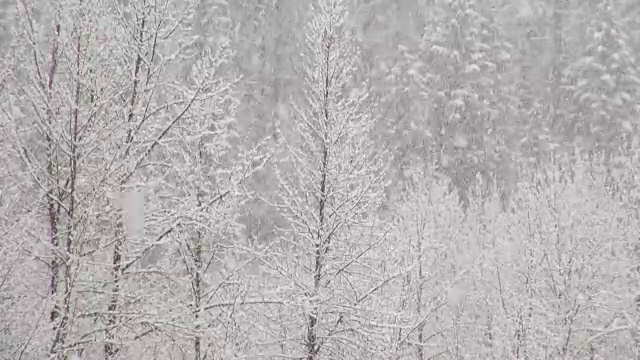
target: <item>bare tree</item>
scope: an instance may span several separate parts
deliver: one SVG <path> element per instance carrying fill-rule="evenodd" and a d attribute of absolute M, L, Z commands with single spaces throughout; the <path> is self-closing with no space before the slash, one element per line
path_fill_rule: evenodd
<path fill-rule="evenodd" d="M 345 2 L 330 0 L 313 5 L 313 17 L 307 29 L 306 54 L 303 72 L 305 84 L 304 97 L 296 108 L 296 126 L 291 133 L 286 133 L 286 156 L 277 174 L 279 181 L 279 199 L 274 205 L 286 220 L 287 226 L 281 230 L 281 237 L 264 261 L 278 285 L 279 296 L 293 311 L 294 318 L 282 319 L 294 336 L 300 337 L 302 349 L 287 347 L 292 352 L 311 360 L 319 358 L 321 352 L 342 358 L 357 357 L 366 349 L 357 345 L 366 335 L 368 326 L 365 319 L 374 310 L 368 307 L 374 294 L 381 291 L 394 275 L 386 274 L 378 261 L 370 256 L 386 239 L 385 230 L 376 224 L 376 215 L 384 199 L 384 167 L 385 151 L 373 147 L 370 138 L 374 120 L 365 107 L 373 104 L 367 98 L 366 90 L 352 82 L 359 54 L 346 21 Z M 284 343 L 292 340 L 281 338 Z"/>
<path fill-rule="evenodd" d="M 220 70 L 232 55 L 226 46 L 202 53 L 195 50 L 198 38 L 192 34 L 189 19 L 195 15 L 197 2 L 137 2 L 63 1 L 56 3 L 51 27 L 40 27 L 34 15 L 33 5 L 19 2 L 21 20 L 16 42 L 23 50 L 11 59 L 4 94 L 8 100 L 3 109 L 8 121 L 3 129 L 13 152 L 21 161 L 42 198 L 40 205 L 46 225 L 28 229 L 36 241 L 31 254 L 33 260 L 43 259 L 48 263 L 47 298 L 51 298 L 49 355 L 60 359 L 75 351 L 91 357 L 117 358 L 131 349 L 138 351 L 146 328 L 158 329 L 160 303 L 153 300 L 139 282 L 153 279 L 149 271 L 138 266 L 154 250 L 173 238 L 168 235 L 188 223 L 184 213 L 173 213 L 162 207 L 169 203 L 145 204 L 145 200 L 157 200 L 162 179 L 176 174 L 167 170 L 177 158 L 164 147 L 188 138 L 187 132 L 197 133 L 203 146 L 211 149 L 228 144 L 228 138 L 216 138 L 216 127 L 232 135 L 233 128 L 225 125 L 233 107 L 227 104 L 236 79 L 222 77 Z M 252 175 L 266 160 L 261 145 L 238 156 L 235 166 L 219 171 L 220 187 L 211 190 L 188 215 L 211 214 L 223 198 L 237 193 L 241 182 Z M 198 57 L 200 62 L 194 77 L 185 79 L 182 69 Z M 216 166 L 215 161 L 204 160 L 204 166 Z M 190 119 L 202 119 L 210 124 L 197 124 Z M 39 254 L 46 242 L 49 254 Z M 244 153 L 236 142 L 237 154 Z M 204 226 L 212 226 L 210 217 Z M 46 231 L 46 239 L 37 232 Z"/>
<path fill-rule="evenodd" d="M 409 177 L 408 185 L 393 203 L 393 208 L 397 214 L 398 226 L 394 230 L 386 253 L 392 255 L 389 263 L 395 263 L 396 271 L 404 271 L 403 282 L 396 285 L 387 297 L 396 301 L 395 307 L 399 314 L 391 324 L 395 325 L 394 343 L 398 353 L 404 356 L 423 360 L 448 352 L 447 346 L 443 346 L 441 340 L 445 334 L 451 334 L 452 328 L 445 323 L 449 306 L 456 306 L 456 296 L 452 296 L 464 284 L 459 284 L 465 274 L 471 267 L 469 262 L 461 261 L 470 249 L 462 244 L 469 244 L 469 227 L 465 224 L 462 210 L 458 203 L 457 195 L 447 191 L 448 181 L 444 178 L 439 178 L 414 168 Z"/>

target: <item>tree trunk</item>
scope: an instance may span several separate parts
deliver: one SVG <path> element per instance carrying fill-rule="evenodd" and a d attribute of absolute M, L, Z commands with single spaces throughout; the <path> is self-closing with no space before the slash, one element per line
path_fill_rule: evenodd
<path fill-rule="evenodd" d="M 120 298 L 122 270 L 123 247 L 125 238 L 124 221 L 124 204 L 120 204 L 116 217 L 115 230 L 115 240 L 112 258 L 112 278 L 113 284 L 110 301 L 108 306 L 106 338 L 104 350 L 105 356 L 105 360 L 113 359 L 118 350 L 115 346 L 114 328 L 117 323 L 118 299 Z M 133 81 L 131 95 L 128 106 L 129 110 L 127 115 L 126 124 L 128 128 L 124 146 L 125 150 L 122 156 L 123 162 L 128 159 L 130 147 L 134 137 L 132 125 L 134 117 L 134 111 L 138 98 L 140 75 L 142 64 L 142 46 L 144 37 L 146 18 L 142 15 L 138 36 L 138 51 L 134 62 Z M 120 182 L 119 193 L 122 197 L 124 193 L 123 189 L 126 184 L 126 178 Z"/>
<path fill-rule="evenodd" d="M 194 344 L 195 360 L 203 360 L 201 345 L 201 323 L 200 325 L 202 309 L 202 273 L 203 269 L 202 248 L 202 233 L 197 230 L 193 252 L 194 264 L 193 291 L 194 295 L 194 307 L 195 313 L 194 317 L 195 325 L 195 337 Z M 197 206 L 201 208 L 202 204 L 200 193 L 197 193 Z"/>
<path fill-rule="evenodd" d="M 48 133 L 46 136 L 47 150 L 47 170 L 48 182 L 50 183 L 47 195 L 47 201 L 48 223 L 51 249 L 52 253 L 50 282 L 49 287 L 49 292 L 54 302 L 53 307 L 50 313 L 50 320 L 53 324 L 54 337 L 50 351 L 51 356 L 55 356 L 62 340 L 59 336 L 59 329 L 62 324 L 57 322 L 61 311 L 58 296 L 59 278 L 60 264 L 58 260 L 59 244 L 59 233 L 58 229 L 59 215 L 60 208 L 56 200 L 59 187 L 59 180 L 57 170 L 57 164 L 53 139 Z M 58 41 L 60 33 L 60 24 L 56 24 L 54 30 L 54 35 L 53 46 L 51 52 L 51 63 L 48 73 L 48 77 L 45 91 L 47 92 L 46 96 L 50 101 L 57 67 L 57 63 Z M 53 114 L 48 109 L 49 127 L 53 127 Z"/>
<path fill-rule="evenodd" d="M 324 255 L 328 252 L 329 238 L 325 239 L 325 235 L 323 230 L 325 225 L 325 209 L 327 201 L 327 195 L 329 163 L 329 131 L 331 118 L 329 112 L 330 101 L 329 94 L 331 86 L 330 69 L 330 56 L 332 44 L 331 38 L 328 38 L 325 47 L 323 97 L 323 109 L 324 132 L 323 137 L 318 140 L 322 141 L 322 162 L 320 172 L 320 193 L 318 207 L 318 225 L 315 248 L 314 285 L 314 304 L 308 317 L 307 338 L 307 360 L 315 360 L 320 350 L 320 345 L 318 341 L 317 327 L 319 320 L 318 318 L 319 314 L 317 302 L 320 291 L 321 281 L 324 264 Z"/>
<path fill-rule="evenodd" d="M 560 92 L 561 80 L 562 66 L 564 50 L 563 25 L 563 13 L 566 8 L 566 2 L 569 0 L 553 0 L 553 12 L 552 16 L 553 22 L 552 34 L 553 38 L 553 62 L 551 72 L 550 94 L 551 98 L 549 103 L 550 109 L 550 116 L 551 122 L 549 130 L 553 131 L 557 129 L 561 121 L 559 112 L 561 104 L 561 96 Z"/>
<path fill-rule="evenodd" d="M 422 264 L 422 245 L 421 243 L 422 239 L 421 232 L 417 238 L 418 264 L 418 286 L 416 294 L 417 310 L 418 319 L 422 319 L 422 300 L 423 286 L 424 282 L 423 280 L 424 274 Z M 418 355 L 418 360 L 425 360 L 424 347 L 424 324 L 421 324 L 418 329 L 418 343 L 417 347 Z"/>
<path fill-rule="evenodd" d="M 118 350 L 115 344 L 115 338 L 114 334 L 117 321 L 118 302 L 120 295 L 121 286 L 120 285 L 122 273 L 122 256 L 124 236 L 125 236 L 123 229 L 124 228 L 123 209 L 119 208 L 117 216 L 116 223 L 115 241 L 112 258 L 112 279 L 113 283 L 110 300 L 107 310 L 107 321 L 106 325 L 104 350 L 105 360 L 109 360 L 114 358 Z"/>

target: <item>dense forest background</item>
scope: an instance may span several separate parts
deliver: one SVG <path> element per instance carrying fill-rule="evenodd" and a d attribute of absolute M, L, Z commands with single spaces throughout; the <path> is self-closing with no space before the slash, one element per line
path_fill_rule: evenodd
<path fill-rule="evenodd" d="M 640 359 L 640 113 L 640 2 L 627 0 L 103 0 L 0 0 L 0 359 L 572 359 Z"/>

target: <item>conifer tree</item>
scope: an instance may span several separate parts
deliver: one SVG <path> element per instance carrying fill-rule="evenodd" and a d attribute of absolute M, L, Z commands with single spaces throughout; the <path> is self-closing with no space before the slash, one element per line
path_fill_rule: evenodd
<path fill-rule="evenodd" d="M 503 38 L 494 20 L 482 10 L 476 0 L 447 0 L 438 6 L 439 11 L 432 25 L 427 25 L 421 48 L 420 72 L 422 91 L 430 109 L 426 117 L 431 127 L 432 141 L 438 167 L 452 178 L 465 207 L 469 203 L 468 194 L 471 185 L 479 173 L 488 184 L 494 177 L 496 165 L 500 162 L 500 157 L 508 150 L 507 141 L 510 135 L 506 123 L 512 101 L 503 88 L 503 78 L 510 56 L 510 46 Z"/>
<path fill-rule="evenodd" d="M 607 157 L 626 152 L 631 149 L 633 138 L 638 130 L 638 107 L 637 100 L 640 89 L 640 75 L 637 69 L 637 60 L 624 28 L 619 22 L 609 0 L 599 0 L 594 7 L 587 31 L 589 38 L 580 58 L 565 71 L 565 85 L 570 96 L 572 109 L 571 114 L 564 127 L 565 134 L 577 140 L 577 145 L 585 151 L 602 154 Z"/>

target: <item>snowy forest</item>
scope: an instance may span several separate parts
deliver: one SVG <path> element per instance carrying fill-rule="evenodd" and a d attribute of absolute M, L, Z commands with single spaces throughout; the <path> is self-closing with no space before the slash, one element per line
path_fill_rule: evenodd
<path fill-rule="evenodd" d="M 640 359 L 640 2 L 633 0 L 0 0 L 0 360 L 258 359 L 506 360 Z"/>

